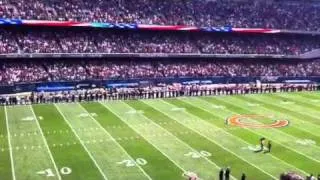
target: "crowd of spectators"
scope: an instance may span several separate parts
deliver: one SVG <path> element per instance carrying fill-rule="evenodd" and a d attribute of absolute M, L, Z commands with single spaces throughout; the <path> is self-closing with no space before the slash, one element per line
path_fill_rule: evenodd
<path fill-rule="evenodd" d="M 2 29 L 0 33 L 0 54 L 17 53 L 168 53 L 223 54 L 257 54 L 280 55 L 299 55 L 312 50 L 320 48 L 320 36 L 294 35 L 257 35 L 227 34 L 187 33 L 169 32 L 155 32 L 117 31 L 85 30 L 80 31 L 73 29 L 66 30 L 58 29 L 47 30 L 33 29 L 14 30 Z"/>
<path fill-rule="evenodd" d="M 74 61 L 76 60 L 64 61 L 41 61 L 33 63 L 29 62 L 10 62 L 2 63 L 0 73 L 0 80 L 1 84 L 10 84 L 24 82 L 41 82 L 64 81 L 99 80 L 144 78 L 145 79 L 151 78 L 194 77 L 200 78 L 203 77 L 215 77 L 219 76 L 228 77 L 295 77 L 320 76 L 320 61 L 294 62 L 281 62 L 265 63 L 261 62 L 211 61 L 181 61 L 177 62 L 165 61 L 121 61 L 119 62 L 103 60 Z"/>
<path fill-rule="evenodd" d="M 14 37 L 11 32 L 2 30 L 0 28 L 0 54 L 7 54 L 14 53 L 18 53 L 18 47 L 17 43 L 14 38 Z"/>
<path fill-rule="evenodd" d="M 52 81 L 62 81 L 71 80 L 75 81 L 86 80 L 87 78 L 87 72 L 84 66 L 82 66 L 80 62 L 76 63 L 60 62 L 56 62 L 54 63 L 45 63 L 44 66 L 46 70 L 47 68 L 48 73 L 51 77 Z"/>
<path fill-rule="evenodd" d="M 64 0 L 4 0 L 0 2 L 0 17 L 7 18 L 18 18 L 36 20 L 51 20 L 70 21 L 93 22 L 135 23 L 169 25 L 186 25 L 209 26 L 223 26 L 230 25 L 235 27 L 266 28 L 273 28 L 318 31 L 320 26 L 320 14 L 319 16 L 320 6 L 316 2 L 308 1 L 289 0 L 285 1 L 281 0 L 259 1 L 246 0 L 242 1 L 234 0 L 217 0 L 213 1 L 199 0 L 179 0 L 169 1 L 147 0 L 128 1 L 128 0 Z"/>
<path fill-rule="evenodd" d="M 19 44 L 21 48 L 21 52 L 26 53 L 57 53 L 61 52 L 59 44 L 55 36 L 52 32 L 43 33 L 39 33 L 36 31 L 27 31 L 29 32 L 25 32 L 17 33 L 17 37 L 18 43 L 16 44 Z"/>
<path fill-rule="evenodd" d="M 201 53 L 213 54 L 211 53 L 220 54 L 277 54 L 298 55 L 312 50 L 319 47 L 316 42 L 317 37 L 312 36 L 294 37 L 288 37 L 266 36 L 217 36 L 213 37 L 209 35 L 197 38 L 197 43 L 201 49 Z"/>
<path fill-rule="evenodd" d="M 51 81 L 50 77 L 48 73 L 42 65 L 38 63 L 30 63 L 24 62 L 26 63 L 9 63 L 1 64 L 0 76 L 0 80 L 1 84 L 11 84 L 19 82 L 33 82 L 37 81 L 38 82 L 42 81 L 44 82 Z"/>

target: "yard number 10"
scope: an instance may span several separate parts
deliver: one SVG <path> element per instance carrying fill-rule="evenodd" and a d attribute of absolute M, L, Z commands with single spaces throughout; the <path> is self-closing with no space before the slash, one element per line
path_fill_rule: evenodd
<path fill-rule="evenodd" d="M 50 177 L 55 176 L 54 172 L 51 168 L 47 168 L 49 169 L 46 169 L 42 171 L 37 172 L 37 174 L 46 175 L 48 177 Z M 68 175 L 72 173 L 72 169 L 68 167 L 63 167 L 60 169 L 60 173 L 63 175 Z"/>

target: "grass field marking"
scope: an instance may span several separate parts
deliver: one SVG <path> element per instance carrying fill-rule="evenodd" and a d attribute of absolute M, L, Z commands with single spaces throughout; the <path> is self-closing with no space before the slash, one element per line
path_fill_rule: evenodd
<path fill-rule="evenodd" d="M 8 137 L 7 136 L 8 140 L 9 148 L 8 147 L 9 151 L 11 164 L 12 176 L 13 180 L 16 180 L 15 174 L 15 170 L 13 158 L 12 146 L 11 141 L 11 137 L 9 125 L 7 112 L 6 107 L 7 106 L 4 106 L 4 110 L 6 122 L 7 135 Z"/>
<path fill-rule="evenodd" d="M 292 142 L 297 142 L 294 140 L 298 139 L 296 140 L 301 140 L 301 138 L 299 138 L 285 132 L 281 131 L 278 129 L 270 129 L 270 131 L 274 131 L 280 133 L 278 134 L 282 134 L 290 138 L 291 140 L 292 138 Z M 289 149 L 296 152 L 297 153 L 302 155 L 319 163 L 320 163 L 320 160 L 316 159 L 309 155 L 303 153 L 299 151 L 294 149 L 293 147 L 292 149 Z M 244 107 L 240 106 L 236 103 L 233 103 L 233 105 L 241 108 L 247 110 L 245 111 L 251 112 L 251 110 Z M 320 150 L 320 147 L 317 145 L 312 144 L 309 146 L 313 146 L 312 147 Z M 261 134 L 252 130 L 248 128 L 245 128 L 252 132 L 261 136 Z M 282 144 L 282 143 L 274 139 L 273 140 L 273 141 L 278 143 L 281 144 Z M 246 101 L 244 100 L 239 100 L 242 101 Z M 256 122 L 258 121 L 253 120 Z M 272 139 L 271 137 L 268 138 Z M 228 103 L 230 102 L 225 102 Z M 265 107 L 264 109 L 266 109 Z"/>
<path fill-rule="evenodd" d="M 276 159 L 289 166 L 299 170 L 300 171 L 306 174 L 306 175 L 310 173 L 308 173 L 294 166 L 293 165 L 286 162 L 280 159 L 275 156 L 274 156 L 271 154 L 266 154 L 268 155 L 275 159 Z M 248 145 L 248 147 L 253 145 L 249 143 L 241 138 L 238 137 L 226 131 L 223 132 L 227 132 L 226 133 L 237 138 L 241 141 Z M 196 106 L 199 108 L 211 114 L 213 113 L 209 111 L 208 110 L 203 108 L 199 106 Z M 187 101 L 182 101 L 185 102 L 193 106 L 194 106 L 194 105 Z M 244 129 L 246 129 L 252 132 L 251 130 L 247 128 Z M 230 111 L 226 109 L 225 111 L 231 112 Z M 198 100 L 205 101 L 201 99 L 200 99 Z M 253 132 L 254 134 L 258 134 L 254 132 Z M 208 103 L 210 102 L 204 101 Z M 223 128 L 218 128 L 221 129 Z M 212 104 L 211 102 L 210 104 Z"/>
<path fill-rule="evenodd" d="M 32 105 L 28 105 L 33 115 L 36 122 L 37 126 L 39 129 L 40 133 L 42 137 L 46 148 L 49 154 L 49 156 L 53 164 L 55 170 L 57 174 L 59 180 L 61 180 L 60 172 L 58 170 L 57 166 L 55 162 L 52 154 L 49 147 L 46 139 L 44 135 L 41 127 L 38 121 L 35 113 L 33 109 Z"/>
<path fill-rule="evenodd" d="M 80 143 L 85 150 L 88 154 L 91 159 L 94 163 L 105 180 L 108 180 L 106 176 L 103 172 L 101 168 L 100 168 L 98 164 L 90 152 L 84 144 L 82 140 L 80 138 L 77 133 L 68 121 L 65 116 L 61 111 L 59 107 L 55 104 L 54 105 L 57 110 L 61 115 L 63 119 L 64 119 L 66 123 L 70 128 L 74 134 L 78 139 Z"/>
<path fill-rule="evenodd" d="M 179 168 L 184 172 L 188 172 L 177 163 L 173 160 L 165 153 L 161 151 L 160 150 L 160 149 L 151 143 L 144 135 L 137 132 L 138 131 L 134 129 L 131 125 L 126 122 L 115 112 L 110 108 L 108 108 L 104 103 L 98 102 L 101 104 L 107 109 L 120 119 L 122 121 L 129 126 L 132 130 L 138 134 L 139 134 L 151 145 L 167 158 L 172 162 Z"/>
<path fill-rule="evenodd" d="M 131 161 L 135 162 L 135 161 L 129 154 L 117 141 L 98 121 L 92 116 L 92 113 L 88 112 L 87 109 L 86 109 L 79 103 L 77 103 L 82 110 L 83 108 L 83 111 L 88 113 L 90 115 L 87 117 L 90 117 L 103 131 L 109 136 L 111 140 L 115 142 L 115 143 L 128 157 Z M 136 165 L 140 170 L 148 179 L 152 180 L 152 179 L 144 170 L 139 164 L 140 163 L 136 163 Z"/>
<path fill-rule="evenodd" d="M 240 159 L 244 161 L 258 169 L 271 177 L 274 177 L 272 178 L 277 179 L 277 177 L 275 177 L 262 169 L 256 166 L 255 164 L 251 163 L 244 158 L 241 157 L 232 151 L 226 148 L 218 143 L 214 140 L 213 140 L 206 135 L 185 125 L 179 121 L 178 122 L 175 118 L 171 118 L 173 119 L 185 127 L 195 132 L 204 137 L 213 143 L 218 145 L 220 147 L 234 155 Z M 199 118 L 202 122 L 208 126 L 213 126 L 213 125 L 207 122 L 200 118 Z M 237 139 L 241 139 L 229 133 L 218 127 L 214 126 L 216 128 L 220 129 L 225 132 L 232 136 L 236 137 Z M 170 115 L 163 111 L 155 107 L 153 108 L 155 108 L 159 111 L 165 114 L 169 117 L 170 117 Z M 170 106 L 175 106 L 163 100 L 160 100 L 163 102 L 169 105 Z M 190 115 L 188 116 L 194 116 L 187 111 L 183 113 Z M 245 140 L 244 142 L 249 145 Z"/>
<path fill-rule="evenodd" d="M 180 142 L 185 145 L 189 148 L 194 152 L 198 153 L 200 151 L 198 151 L 192 147 L 188 144 L 183 141 L 179 138 L 177 137 L 173 134 L 161 126 L 154 122 L 154 121 L 143 115 L 142 116 L 152 124 L 163 130 L 167 133 L 174 137 Z M 203 156 L 201 157 L 210 163 L 210 164 L 214 165 L 217 169 L 221 169 L 221 167 L 220 167 L 205 156 Z M 188 172 L 185 170 L 176 163 L 171 159 L 167 156 L 165 157 L 167 157 L 175 164 L 181 169 L 185 172 Z M 120 118 L 121 120 L 123 119 L 119 116 L 112 110 L 103 104 L 104 106 L 114 114 Z M 134 109 L 134 108 L 130 106 L 126 104 L 126 106 L 128 106 L 128 108 Z M 235 177 L 231 176 L 232 179 L 236 179 Z M 161 153 L 163 152 L 158 149 Z M 123 121 L 124 122 L 127 124 L 127 122 Z M 142 134 L 140 135 L 144 137 Z M 129 123 L 128 126 L 130 126 Z M 165 155 L 164 152 L 163 154 Z"/>

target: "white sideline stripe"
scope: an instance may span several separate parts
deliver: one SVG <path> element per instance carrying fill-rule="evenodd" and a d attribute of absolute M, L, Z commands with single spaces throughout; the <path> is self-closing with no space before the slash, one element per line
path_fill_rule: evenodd
<path fill-rule="evenodd" d="M 300 169 L 293 165 L 288 163 L 283 160 L 282 160 L 277 157 L 272 155 L 273 154 L 267 154 L 270 156 L 275 159 L 276 159 L 289 166 L 299 170 L 307 175 L 310 174 Z M 231 136 L 233 136 L 240 140 L 241 141 L 247 144 L 248 145 L 253 145 L 244 140 L 224 130 L 223 129 L 216 126 L 218 128 L 222 130 Z M 201 107 L 197 106 L 199 108 L 211 114 L 213 114 L 213 113 Z M 190 102 L 184 101 L 185 102 L 192 105 Z M 250 131 L 250 129 L 246 128 L 244 129 L 246 129 Z M 252 133 L 256 134 L 255 132 L 251 131 Z M 230 110 L 226 110 L 226 111 L 231 112 Z M 205 101 L 201 99 L 200 99 L 198 100 Z M 210 102 L 204 101 L 208 103 Z M 211 102 L 210 104 L 212 104 Z"/>
<path fill-rule="evenodd" d="M 320 160 L 314 158 L 309 155 L 305 154 L 299 151 L 302 151 L 300 150 L 291 149 L 289 150 L 291 150 L 297 153 L 303 155 L 301 156 L 305 156 L 305 157 L 315 161 L 319 163 L 320 163 Z M 287 133 L 281 131 L 277 129 L 274 130 L 277 132 L 282 134 L 286 134 L 285 135 L 290 137 L 294 139 L 300 139 L 302 138 L 296 137 Z M 245 128 L 252 132 L 256 134 L 261 136 L 261 134 L 253 131 L 251 129 L 247 128 Z M 317 145 L 309 145 L 311 146 L 320 150 L 320 147 Z M 272 139 L 273 141 L 278 143 L 280 144 L 282 143 L 276 140 Z M 250 112 L 252 111 L 245 108 L 245 110 Z M 241 107 L 239 106 L 235 104 L 235 106 Z M 285 147 L 287 149 L 290 149 L 288 148 L 284 146 L 282 147 Z M 274 104 L 272 103 L 266 103 L 269 104 Z M 295 120 L 298 121 L 300 120 Z M 271 139 L 270 136 L 269 138 Z"/>
<path fill-rule="evenodd" d="M 29 105 L 29 107 L 35 119 L 37 126 L 39 129 L 40 133 L 42 137 L 47 150 L 49 154 L 51 160 L 54 166 L 54 170 L 55 169 L 59 180 L 61 180 L 61 177 L 56 164 L 54 160 L 53 156 L 47 143 L 47 141 L 43 133 L 40 125 L 37 118 L 32 106 L 33 105 Z"/>
<path fill-rule="evenodd" d="M 197 152 L 199 152 L 193 148 L 188 144 L 183 141 L 167 130 L 156 123 L 155 122 L 144 115 L 141 115 L 146 119 L 152 124 L 153 124 L 161 129 L 162 129 L 166 132 L 174 137 L 180 142 L 190 148 L 192 151 Z M 222 169 L 219 166 L 206 157 L 201 157 L 203 158 L 209 162 L 209 163 L 213 165 L 219 169 Z M 112 111 L 112 113 L 119 117 L 120 119 L 133 129 L 131 126 L 124 121 L 123 121 L 121 117 L 120 117 L 114 112 L 113 111 L 103 104 L 105 107 L 111 111 Z M 169 159 L 181 169 L 185 171 L 183 172 L 187 172 L 182 168 L 170 158 L 167 156 L 165 156 Z M 132 109 L 134 109 L 134 108 L 126 104 L 126 105 Z M 236 178 L 231 175 L 232 179 L 236 179 Z M 153 143 L 151 143 L 147 140 L 151 145 Z M 158 149 L 161 153 L 163 152 Z M 144 137 L 142 134 L 140 135 Z M 140 134 L 139 132 L 138 134 Z"/>
<path fill-rule="evenodd" d="M 6 121 L 6 125 L 8 137 L 9 150 L 10 154 L 11 168 L 12 172 L 12 176 L 13 180 L 16 180 L 15 173 L 15 171 L 13 159 L 12 147 L 11 142 L 11 137 L 9 128 L 8 117 L 7 113 L 6 106 L 4 106 L 5 117 Z"/>
<path fill-rule="evenodd" d="M 203 134 L 197 130 L 192 129 L 188 127 L 182 123 L 178 121 L 174 118 L 170 118 L 180 123 L 183 126 L 195 132 L 204 137 L 213 143 L 214 143 L 222 148 L 227 151 L 236 156 L 240 159 L 241 159 L 251 165 L 268 175 L 274 178 L 274 179 L 278 179 L 278 178 L 270 174 L 262 169 L 258 167 L 254 164 L 249 162 L 244 158 L 241 157 L 232 151 L 224 147 L 215 141 Z M 155 107 L 154 108 L 156 109 L 164 114 L 165 114 L 170 117 L 169 114 L 166 113 Z M 213 125 L 207 122 L 200 118 L 198 118 L 202 121 L 211 126 L 213 126 Z M 163 100 L 160 100 L 167 104 L 171 106 L 175 106 Z M 191 115 L 193 115 L 188 112 L 185 112 L 186 114 Z M 217 128 L 219 127 L 214 126 Z"/>
<path fill-rule="evenodd" d="M 101 168 L 100 168 L 98 164 L 90 152 L 84 144 L 83 142 L 78 135 L 74 129 L 68 121 L 65 116 L 61 111 L 59 107 L 54 103 L 54 105 L 59 113 L 60 113 L 63 118 L 70 128 L 71 128 L 72 132 L 73 132 L 80 142 L 80 143 L 85 150 L 88 154 L 91 159 L 94 163 L 95 165 L 98 169 L 101 174 L 105 180 L 108 180 L 106 176 L 103 172 Z"/>
<path fill-rule="evenodd" d="M 148 140 L 147 140 L 143 134 L 137 132 L 137 130 L 135 130 L 132 126 L 128 124 L 124 121 L 123 120 L 121 117 L 112 110 L 109 108 L 103 103 L 99 102 L 101 104 L 107 109 L 113 113 L 115 115 L 128 126 L 135 132 L 141 136 L 151 145 L 156 149 L 162 154 L 166 157 L 172 162 L 179 168 L 184 172 L 188 172 L 177 163 L 173 160 L 167 155 L 164 153 Z"/>
<path fill-rule="evenodd" d="M 111 135 L 95 118 L 79 103 L 77 103 L 81 109 L 82 109 L 89 114 L 89 117 L 104 131 L 109 137 L 110 135 L 110 139 L 114 141 L 123 152 L 128 156 L 130 160 L 134 161 L 134 160 L 129 154 Z M 152 179 L 144 170 L 137 162 L 137 165 L 136 165 L 145 176 L 150 180 L 152 180 Z"/>

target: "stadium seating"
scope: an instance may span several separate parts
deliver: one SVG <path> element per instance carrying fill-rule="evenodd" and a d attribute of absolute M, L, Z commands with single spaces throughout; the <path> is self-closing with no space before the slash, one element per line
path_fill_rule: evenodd
<path fill-rule="evenodd" d="M 320 48 L 319 36 L 289 35 L 253 35 L 223 34 L 183 33 L 173 32 L 169 33 L 165 32 L 138 32 L 120 31 L 82 30 L 69 30 L 53 29 L 39 30 L 35 29 L 13 30 L 8 30 L 2 29 L 0 37 L 0 54 L 20 53 L 167 53 L 222 54 L 257 54 L 280 55 L 299 55 L 312 50 Z"/>
<path fill-rule="evenodd" d="M 268 77 L 297 77 L 320 76 L 320 61 L 311 61 L 295 63 L 282 62 L 270 63 L 257 62 L 207 61 L 187 61 L 175 62 L 165 61 L 167 62 L 159 61 L 148 62 L 142 61 L 138 62 L 130 61 L 113 62 L 100 60 L 82 61 L 83 62 L 69 60 L 65 61 L 51 62 L 46 61 L 28 62 L 1 62 L 0 79 L 0 84 L 11 84 L 23 82 L 41 82 L 64 81 L 99 80 L 122 79 L 145 78 L 143 79 L 154 78 L 191 77 L 212 77 L 216 76 L 235 77 L 257 77 L 261 76 Z"/>
<path fill-rule="evenodd" d="M 181 24 L 186 25 L 209 26 L 223 26 L 230 25 L 234 27 L 267 28 L 274 28 L 300 30 L 314 31 L 318 31 L 320 26 L 319 6 L 313 2 L 299 1 L 281 1 L 277 0 L 271 1 L 223 1 L 219 0 L 215 1 L 191 0 L 160 1 L 154 0 L 125 1 L 121 0 L 110 0 L 106 1 L 100 0 L 93 0 L 89 1 L 81 0 L 36 0 L 32 1 L 28 0 L 3 0 L 0 5 L 0 17 L 7 18 L 17 18 L 35 20 L 56 20 L 90 22 L 117 22 L 170 25 L 176 25 Z"/>

